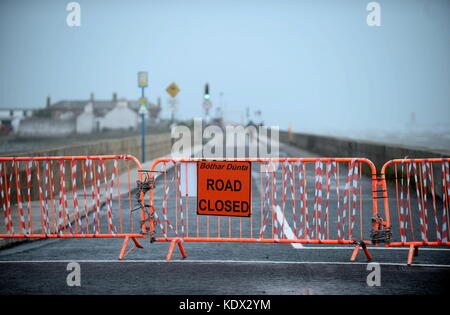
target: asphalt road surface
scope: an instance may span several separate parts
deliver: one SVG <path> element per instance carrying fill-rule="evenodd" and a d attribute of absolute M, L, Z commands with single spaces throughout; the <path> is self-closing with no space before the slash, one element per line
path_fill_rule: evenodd
<path fill-rule="evenodd" d="M 239 294 L 439 294 L 448 293 L 450 286 L 450 248 L 421 248 L 419 256 L 415 257 L 413 266 L 406 266 L 407 248 L 370 247 L 374 262 L 379 264 L 380 276 L 377 285 L 369 286 L 367 280 L 373 270 L 360 252 L 357 263 L 348 261 L 354 248 L 350 245 L 337 245 L 287 244 L 188 242 L 184 244 L 188 257 L 184 261 L 176 249 L 170 262 L 164 261 L 169 247 L 169 242 L 149 243 L 148 239 L 142 240 L 144 248 L 134 250 L 122 261 L 117 260 L 123 239 L 49 239 L 23 243 L 0 251 L 0 294 Z M 222 218 L 219 223 L 216 217 L 197 217 L 195 211 L 195 200 L 189 200 L 189 207 L 184 209 L 186 224 L 185 236 L 206 236 L 209 230 L 210 236 L 220 228 L 222 237 L 243 235 L 257 237 L 261 231 L 261 223 L 266 214 L 258 198 L 253 199 L 252 218 L 232 219 Z M 370 229 L 370 217 L 371 213 L 369 180 L 362 175 L 361 180 L 362 209 L 357 209 L 354 237 L 362 235 L 365 240 Z M 284 214 L 278 224 L 281 239 L 294 232 L 293 215 L 289 207 L 291 200 L 287 194 L 285 209 L 278 209 Z M 78 262 L 80 267 L 80 286 L 69 286 L 66 280 L 71 271 L 66 269 L 70 262 Z M 298 157 L 307 157 L 315 155 L 290 146 L 281 145 L 281 156 Z M 335 238 L 337 232 L 333 208 L 336 198 L 331 195 L 328 234 Z M 257 182 L 261 174 L 257 166 L 253 164 L 252 175 L 255 183 L 252 187 L 254 196 L 259 196 L 264 187 L 259 186 Z M 160 178 L 155 191 L 155 203 L 162 206 L 164 189 Z M 178 228 L 177 233 L 181 233 L 179 213 L 171 211 L 167 216 L 170 222 Z M 270 237 L 277 223 L 269 219 L 265 231 L 265 237 Z M 340 186 L 344 187 L 347 170 L 342 169 Z M 175 197 L 168 200 L 168 209 L 174 209 Z M 175 232 L 166 226 L 168 236 L 174 236 Z M 169 179 L 173 174 L 173 169 L 166 172 Z M 162 237 L 162 231 L 158 228 L 156 237 Z M 278 199 L 282 194 L 281 186 L 277 191 Z M 310 190 L 311 203 L 315 190 Z M 348 225 L 343 231 L 348 234 Z M 362 215 L 362 229 L 359 224 Z M 282 176 L 279 169 L 277 177 Z M 315 185 L 311 179 L 309 185 Z"/>

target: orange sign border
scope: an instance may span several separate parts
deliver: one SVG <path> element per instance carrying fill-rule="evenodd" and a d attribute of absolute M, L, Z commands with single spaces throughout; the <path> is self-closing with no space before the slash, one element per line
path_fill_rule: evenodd
<path fill-rule="evenodd" d="M 197 192 L 196 209 L 197 215 L 201 215 L 203 216 L 210 215 L 208 216 L 227 217 L 247 218 L 251 217 L 252 213 L 252 176 L 251 171 L 252 163 L 249 161 L 231 161 L 211 160 L 203 160 L 197 162 Z M 199 197 L 199 166 L 201 162 L 212 163 L 222 162 L 225 163 L 247 163 L 249 166 L 249 181 L 250 185 L 249 190 L 249 208 L 248 215 L 240 215 L 218 214 L 207 214 L 199 213 L 198 203 Z"/>

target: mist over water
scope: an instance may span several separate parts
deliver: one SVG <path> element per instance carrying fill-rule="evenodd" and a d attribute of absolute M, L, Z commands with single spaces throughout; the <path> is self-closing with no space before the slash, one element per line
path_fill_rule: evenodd
<path fill-rule="evenodd" d="M 431 124 L 422 124 L 415 122 L 408 122 L 410 123 L 387 126 L 381 126 L 378 128 L 373 128 L 369 127 L 365 128 L 358 126 L 344 126 L 340 127 L 319 125 L 315 127 L 293 128 L 294 132 L 302 132 L 355 139 L 399 145 L 404 146 L 417 147 L 435 150 L 439 150 L 450 151 L 450 124 L 441 123 Z"/>
<path fill-rule="evenodd" d="M 448 126 L 440 126 L 436 127 L 428 126 L 423 126 L 422 128 L 418 127 L 414 128 L 406 128 L 402 130 L 363 130 L 359 132 L 353 132 L 342 130 L 337 130 L 333 133 L 327 133 L 325 134 L 358 139 L 386 143 L 404 146 L 418 147 L 435 150 L 441 150 L 450 151 L 450 130 Z"/>

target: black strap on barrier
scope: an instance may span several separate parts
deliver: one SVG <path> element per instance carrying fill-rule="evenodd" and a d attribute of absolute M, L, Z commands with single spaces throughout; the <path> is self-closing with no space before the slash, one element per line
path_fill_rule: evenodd
<path fill-rule="evenodd" d="M 370 232 L 370 236 L 372 244 L 376 244 L 383 243 L 389 244 L 392 237 L 391 227 L 387 225 L 380 215 L 376 215 L 378 216 L 372 218 L 372 221 L 375 225 L 374 230 L 373 228 Z"/>
<path fill-rule="evenodd" d="M 371 192 L 376 193 L 376 196 L 372 197 L 375 199 L 384 199 L 388 198 L 383 194 L 387 191 L 383 189 L 381 190 L 374 190 Z M 381 193 L 382 195 L 380 196 L 377 194 Z"/>
<path fill-rule="evenodd" d="M 155 188 L 155 182 L 154 178 L 149 176 L 150 171 L 146 170 L 141 170 L 138 172 L 142 172 L 145 174 L 144 180 L 141 181 L 139 180 L 136 181 L 137 186 L 136 199 L 139 206 L 132 210 L 133 211 L 141 209 L 146 215 L 146 218 L 141 221 L 141 224 L 145 224 L 148 219 L 153 219 L 154 215 L 152 214 L 154 213 L 152 205 L 145 204 L 145 202 L 141 198 L 141 193 L 143 197 L 149 191 Z M 155 240 L 154 231 L 150 231 L 150 241 L 152 244 Z"/>

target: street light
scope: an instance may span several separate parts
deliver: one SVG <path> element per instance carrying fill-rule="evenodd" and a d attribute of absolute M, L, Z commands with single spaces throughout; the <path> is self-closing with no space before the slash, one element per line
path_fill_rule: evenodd
<path fill-rule="evenodd" d="M 204 99 L 207 100 L 211 99 L 210 98 L 209 89 L 209 85 L 207 82 L 205 85 Z"/>

